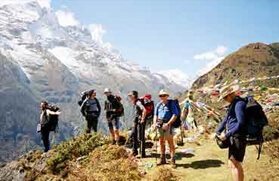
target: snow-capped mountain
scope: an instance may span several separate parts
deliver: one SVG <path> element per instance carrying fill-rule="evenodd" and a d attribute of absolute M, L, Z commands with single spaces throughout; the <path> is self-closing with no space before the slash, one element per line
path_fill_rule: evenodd
<path fill-rule="evenodd" d="M 120 95 L 124 98 L 124 102 L 127 107 L 127 100 L 126 93 L 131 90 L 138 90 L 141 94 L 150 93 L 155 96 L 160 89 L 164 88 L 168 89 L 173 93 L 184 92 L 188 82 L 180 81 L 180 78 L 185 78 L 184 75 L 174 78 L 173 75 L 179 75 L 174 72 L 173 74 L 159 73 L 153 73 L 148 69 L 124 59 L 118 51 L 112 50 L 103 44 L 92 39 L 92 35 L 87 26 L 78 24 L 74 26 L 62 26 L 59 22 L 56 14 L 51 8 L 49 0 L 0 0 L 0 70 L 1 74 L 5 79 L 1 78 L 0 83 L 1 113 L 0 120 L 0 127 L 6 127 L 0 135 L 0 143 L 3 145 L 13 142 L 15 147 L 22 150 L 22 143 L 28 148 L 39 143 L 39 139 L 34 137 L 35 131 L 35 127 L 39 117 L 39 111 L 37 108 L 39 100 L 46 99 L 52 103 L 59 104 L 63 111 L 61 118 L 61 125 L 60 139 L 73 135 L 73 130 L 77 130 L 82 129 L 83 121 L 82 121 L 77 103 L 81 91 L 93 88 L 97 90 L 99 96 L 101 101 L 103 100 L 102 92 L 105 87 L 110 87 L 115 93 Z M 4 157 L 12 157 L 10 151 L 11 145 L 1 148 L 0 152 L 3 152 Z M 6 126 L 8 120 L 14 120 L 9 122 L 9 127 Z M 105 128 L 107 124 L 103 123 L 101 127 Z M 23 97 L 22 101 L 18 96 Z M 129 109 L 127 113 L 129 116 Z"/>

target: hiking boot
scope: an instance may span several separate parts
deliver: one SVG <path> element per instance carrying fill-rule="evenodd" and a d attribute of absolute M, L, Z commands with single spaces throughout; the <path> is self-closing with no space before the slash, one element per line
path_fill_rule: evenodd
<path fill-rule="evenodd" d="M 176 169 L 177 167 L 175 161 L 175 159 L 171 159 L 171 164 L 173 169 Z"/>
<path fill-rule="evenodd" d="M 163 165 L 166 164 L 166 159 L 165 155 L 161 155 L 160 161 L 159 165 Z"/>
<path fill-rule="evenodd" d="M 137 156 L 138 154 L 138 152 L 133 152 L 133 156 Z"/>
<path fill-rule="evenodd" d="M 116 141 L 114 139 L 111 143 L 111 145 L 115 145 L 116 143 Z"/>

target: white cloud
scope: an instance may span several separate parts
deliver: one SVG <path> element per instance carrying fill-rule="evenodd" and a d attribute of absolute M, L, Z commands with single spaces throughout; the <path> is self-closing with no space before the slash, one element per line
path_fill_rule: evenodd
<path fill-rule="evenodd" d="M 227 51 L 228 48 L 222 45 L 220 46 L 219 46 L 215 49 L 217 50 L 209 51 L 208 51 L 204 53 L 196 55 L 194 57 L 195 60 L 208 60 L 212 61 L 217 59 L 221 56 L 225 55 Z"/>
<path fill-rule="evenodd" d="M 79 21 L 75 18 L 74 13 L 68 11 L 68 12 L 60 10 L 59 9 L 56 13 L 56 15 L 58 19 L 58 21 L 60 25 L 65 27 L 68 26 L 76 26 L 80 24 Z"/>
<path fill-rule="evenodd" d="M 223 55 L 227 52 L 228 48 L 222 45 L 220 47 L 219 45 L 215 51 L 218 55 L 222 56 Z"/>
<path fill-rule="evenodd" d="M 219 64 L 225 57 L 225 56 L 227 53 L 228 48 L 222 45 L 221 45 L 216 48 L 216 49 L 212 51 L 208 51 L 204 53 L 196 55 L 193 58 L 196 60 L 205 60 L 209 61 L 202 69 L 198 71 L 198 76 L 204 75 L 205 74 L 211 70 Z"/>
<path fill-rule="evenodd" d="M 50 9 L 51 7 L 51 0 L 37 0 L 37 1 L 42 8 L 45 8 Z"/>

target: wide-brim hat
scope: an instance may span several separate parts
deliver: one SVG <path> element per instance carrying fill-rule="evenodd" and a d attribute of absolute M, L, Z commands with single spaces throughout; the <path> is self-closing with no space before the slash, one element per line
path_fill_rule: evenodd
<path fill-rule="evenodd" d="M 221 89 L 219 99 L 218 101 L 220 101 L 229 95 L 239 91 L 241 90 L 241 87 L 238 85 L 233 85 L 231 86 L 227 86 Z"/>
<path fill-rule="evenodd" d="M 111 93 L 111 92 L 110 88 L 105 88 L 104 93 Z"/>
<path fill-rule="evenodd" d="M 158 96 L 164 95 L 168 95 L 169 97 L 169 92 L 165 90 L 162 89 L 159 93 Z"/>

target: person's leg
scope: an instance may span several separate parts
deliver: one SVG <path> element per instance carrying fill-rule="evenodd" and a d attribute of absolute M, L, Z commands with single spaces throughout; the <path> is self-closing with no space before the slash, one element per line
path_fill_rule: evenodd
<path fill-rule="evenodd" d="M 92 125 L 92 121 L 91 117 L 87 117 L 86 120 L 87 124 L 86 125 L 85 132 L 87 133 L 91 133 Z"/>
<path fill-rule="evenodd" d="M 43 143 L 44 147 L 44 152 L 48 152 L 50 148 L 49 135 L 49 131 L 47 130 L 42 130 L 41 133 Z"/>
<path fill-rule="evenodd" d="M 92 123 L 92 127 L 94 132 L 97 133 L 98 121 L 98 117 L 95 117 Z"/>
<path fill-rule="evenodd" d="M 115 136 L 114 134 L 115 138 L 116 144 L 119 145 L 119 135 L 120 121 L 119 123 L 120 119 L 121 118 L 117 117 L 115 119 L 115 128 L 114 132 Z"/>
<path fill-rule="evenodd" d="M 246 145 L 246 140 L 244 136 L 244 138 L 236 137 L 230 137 L 232 145 L 229 148 L 229 166 L 231 170 L 234 181 L 243 181 L 244 179 L 244 171 L 242 167 L 241 163 L 243 160 L 245 155 Z"/>
<path fill-rule="evenodd" d="M 134 123 L 133 130 L 133 134 L 132 132 L 133 136 L 133 154 L 136 155 L 138 154 L 137 147 L 138 149 L 138 126 L 137 119 Z"/>
<path fill-rule="evenodd" d="M 109 118 L 107 118 L 108 123 L 109 131 L 111 139 L 111 143 L 112 145 L 115 144 L 115 135 L 113 127 L 112 118 L 107 117 Z"/>
<path fill-rule="evenodd" d="M 139 130 L 140 134 L 140 138 L 139 136 L 140 140 L 141 144 L 140 143 L 141 157 L 144 158 L 146 156 L 145 151 L 145 123 L 140 123 L 140 132 Z"/>
<path fill-rule="evenodd" d="M 165 140 L 163 132 L 162 134 L 162 129 L 159 130 L 160 135 L 159 139 L 160 147 L 160 151 L 161 155 L 160 157 L 161 161 L 160 159 L 160 164 L 166 164 L 165 149 Z"/>
<path fill-rule="evenodd" d="M 228 162 L 229 162 L 229 166 L 231 170 L 233 179 L 235 181 L 243 181 L 244 179 L 244 173 L 241 163 L 237 161 L 234 159 L 229 159 Z"/>
<path fill-rule="evenodd" d="M 172 168 L 176 168 L 175 159 L 175 147 L 173 137 L 172 130 L 171 126 L 168 131 L 168 135 L 167 140 L 169 145 L 170 151 L 171 160 Z"/>

